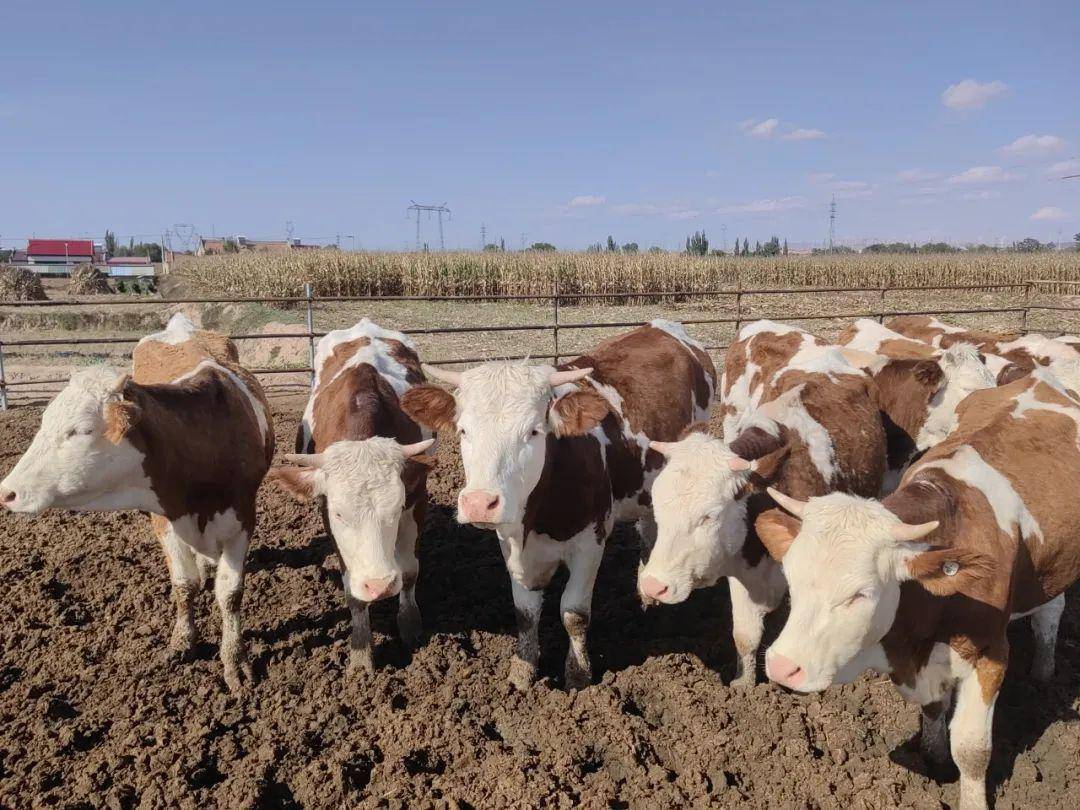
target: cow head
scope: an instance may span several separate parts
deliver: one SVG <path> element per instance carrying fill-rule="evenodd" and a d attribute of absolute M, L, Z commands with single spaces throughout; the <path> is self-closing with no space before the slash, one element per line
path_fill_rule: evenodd
<path fill-rule="evenodd" d="M 747 461 L 721 440 L 699 433 L 692 434 L 675 443 L 651 442 L 649 447 L 667 457 L 666 463 L 653 484 L 652 493 L 654 513 L 658 528 L 657 539 L 646 564 L 639 570 L 638 589 L 643 600 L 674 604 L 684 601 L 694 588 L 711 585 L 725 573 L 726 565 L 739 555 L 746 536 L 746 501 L 743 496 L 756 478 L 759 483 L 773 479 L 788 451 L 788 446 L 777 442 L 766 448 L 767 452 L 745 454 L 758 457 L 753 461 Z"/>
<path fill-rule="evenodd" d="M 415 463 L 427 464 L 430 460 L 421 454 L 433 444 L 434 438 L 409 445 L 401 445 L 389 438 L 376 437 L 360 441 L 337 441 L 318 454 L 290 454 L 285 457 L 294 464 L 271 467 L 267 477 L 298 500 L 310 501 L 318 497 L 325 497 L 327 522 L 349 573 L 348 583 L 353 596 L 366 603 L 396 595 L 402 588 L 402 571 L 395 554 L 399 527 L 407 495 L 402 476 L 409 458 Z"/>
<path fill-rule="evenodd" d="M 459 373 L 425 366 L 428 375 L 457 387 L 454 395 L 431 384 L 412 387 L 402 398 L 402 408 L 415 421 L 432 429 L 457 429 L 467 485 L 458 496 L 458 518 L 461 522 L 490 526 L 522 523 L 527 499 L 539 481 L 544 470 L 549 438 L 580 436 L 597 426 L 609 412 L 610 403 L 593 388 L 579 388 L 569 385 L 590 375 L 591 369 L 556 370 L 551 367 L 493 361 Z"/>
<path fill-rule="evenodd" d="M 922 540 L 938 528 L 938 520 L 916 525 L 906 524 L 879 502 L 836 492 L 801 503 L 770 488 L 769 493 L 788 513 L 775 510 L 762 514 L 756 521 L 757 533 L 771 555 L 782 562 L 790 593 L 791 611 L 782 632 L 766 654 L 767 677 L 787 687 L 804 692 L 821 691 L 835 682 L 848 682 L 864 668 L 856 659 L 882 640 L 895 619 L 902 582 L 915 579 L 937 596 L 954 593 L 983 568 L 976 559 L 955 549 L 928 551 Z"/>
<path fill-rule="evenodd" d="M 40 427 L 29 447 L 0 485 L 0 502 L 11 511 L 34 514 L 50 508 L 84 511 L 138 508 L 153 511 L 160 509 L 143 468 L 144 453 L 131 441 L 142 416 L 141 387 L 116 370 L 100 367 L 73 374 L 67 385 L 44 410 Z"/>

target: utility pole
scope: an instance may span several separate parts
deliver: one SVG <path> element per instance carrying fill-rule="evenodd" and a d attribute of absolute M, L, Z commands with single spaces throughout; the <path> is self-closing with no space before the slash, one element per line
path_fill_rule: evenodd
<path fill-rule="evenodd" d="M 407 218 L 411 215 L 415 215 L 416 225 L 416 250 L 421 251 L 421 212 L 427 212 L 429 220 L 434 212 L 438 219 L 440 251 L 445 251 L 443 221 L 443 214 L 447 214 L 447 221 L 451 216 L 451 212 L 445 202 L 440 205 L 427 205 L 417 203 L 411 199 L 411 204 L 407 209 Z"/>
<path fill-rule="evenodd" d="M 287 241 L 291 247 L 293 239 L 294 228 L 294 224 L 292 220 L 288 220 L 285 224 L 286 231 L 287 237 Z"/>
<path fill-rule="evenodd" d="M 487 244 L 486 230 L 486 226 L 483 222 L 481 225 L 481 241 L 480 248 L 481 252 L 485 249 Z"/>
<path fill-rule="evenodd" d="M 829 223 L 828 248 L 829 252 L 834 251 L 835 241 L 835 226 L 837 214 L 837 207 L 835 193 L 832 197 L 830 206 Z"/>

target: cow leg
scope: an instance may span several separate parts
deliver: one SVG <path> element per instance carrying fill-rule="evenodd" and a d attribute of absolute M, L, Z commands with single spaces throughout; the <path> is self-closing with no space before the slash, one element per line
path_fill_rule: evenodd
<path fill-rule="evenodd" d="M 592 683 L 592 670 L 587 648 L 587 634 L 591 613 L 592 592 L 605 545 L 587 536 L 568 559 L 569 577 L 561 597 L 560 610 L 563 624 L 569 638 L 569 646 L 565 666 L 565 686 L 568 690 L 584 688 Z"/>
<path fill-rule="evenodd" d="M 1031 615 L 1031 622 L 1035 640 L 1035 649 L 1032 671 L 1033 678 L 1044 682 L 1052 679 L 1055 671 L 1055 654 L 1058 629 L 1065 606 L 1065 598 L 1063 592 Z"/>
<path fill-rule="evenodd" d="M 991 755 L 993 710 L 1006 666 L 1005 660 L 994 661 L 984 658 L 977 663 L 976 668 L 961 680 L 956 688 L 955 709 L 949 727 L 952 757 L 959 770 L 960 810 L 983 810 L 987 807 L 986 794 L 986 773 Z"/>
<path fill-rule="evenodd" d="M 422 636 L 422 624 L 420 612 L 415 597 L 415 589 L 418 576 L 419 564 L 415 552 L 418 529 L 412 510 L 408 510 L 401 515 L 396 550 L 397 561 L 402 573 L 402 587 L 399 597 L 397 621 L 400 636 L 404 646 L 410 650 L 414 650 L 419 646 Z"/>
<path fill-rule="evenodd" d="M 946 688 L 940 700 L 921 706 L 920 739 L 920 752 L 925 763 L 937 769 L 947 768 L 949 763 L 948 715 L 953 699 L 953 688 Z"/>
<path fill-rule="evenodd" d="M 194 616 L 194 599 L 200 588 L 200 574 L 194 549 L 181 539 L 172 524 L 163 517 L 155 515 L 152 519 L 152 528 L 164 551 L 170 575 L 172 596 L 176 609 L 176 617 L 173 631 L 169 643 L 169 651 L 188 661 L 193 654 L 197 638 Z"/>
<path fill-rule="evenodd" d="M 244 682 L 251 680 L 251 672 L 242 635 L 240 612 L 243 591 L 245 559 L 249 538 L 247 530 L 240 530 L 224 543 L 215 578 L 215 596 L 221 613 L 222 629 L 220 655 L 224 670 L 224 678 L 229 689 L 234 692 L 240 691 Z"/>
<path fill-rule="evenodd" d="M 536 677 L 539 660 L 538 624 L 542 605 L 544 585 L 539 585 L 533 589 L 527 588 L 512 577 L 511 582 L 518 634 L 515 652 L 510 665 L 509 680 L 512 685 L 522 691 L 527 691 Z"/>
<path fill-rule="evenodd" d="M 363 670 L 369 673 L 373 673 L 374 669 L 369 611 L 367 602 L 362 601 L 353 596 L 349 580 L 349 574 L 347 570 L 343 572 L 343 583 L 351 618 L 350 657 L 348 668 L 351 673 Z"/>
<path fill-rule="evenodd" d="M 778 565 L 767 559 L 762 559 L 757 566 L 738 578 L 733 576 L 728 578 L 732 615 L 733 638 L 738 658 L 736 676 L 730 685 L 742 688 L 755 686 L 757 673 L 757 656 L 763 633 L 765 616 L 779 605 L 785 591 L 785 582 Z"/>

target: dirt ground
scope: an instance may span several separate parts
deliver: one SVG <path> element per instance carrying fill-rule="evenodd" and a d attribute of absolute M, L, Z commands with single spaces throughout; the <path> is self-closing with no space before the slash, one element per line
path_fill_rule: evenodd
<path fill-rule="evenodd" d="M 641 610 L 634 593 L 637 546 L 633 531 L 621 531 L 610 541 L 596 588 L 590 640 L 596 685 L 570 695 L 559 684 L 567 641 L 550 597 L 541 626 L 543 681 L 523 695 L 505 683 L 515 630 L 509 584 L 493 535 L 456 525 L 449 510 L 460 473 L 446 441 L 432 483 L 438 503 L 423 533 L 418 597 L 429 638 L 410 660 L 397 641 L 391 603 L 374 609 L 377 673 L 346 674 L 348 621 L 335 557 L 314 513 L 266 486 L 260 496 L 260 526 L 249 554 L 243 625 L 258 680 L 245 698 L 225 692 L 216 655 L 219 623 L 210 592 L 201 597 L 199 627 L 205 641 L 194 664 L 166 664 L 163 654 L 172 619 L 165 565 L 144 517 L 137 513 L 0 518 L 0 807 L 567 807 L 940 808 L 958 799 L 954 774 L 941 783 L 928 777 L 913 742 L 919 715 L 882 678 L 870 678 L 814 696 L 796 696 L 764 683 L 745 693 L 728 689 L 734 660 L 726 585 L 696 592 L 684 605 Z M 1013 665 L 997 709 L 990 783 L 999 808 L 1076 806 L 1080 790 L 1080 594 L 1074 590 L 1062 624 L 1056 680 L 1038 687 L 1023 675 L 1030 656 L 1030 631 L 1019 623 L 1013 630 Z M 9 470 L 36 430 L 41 410 L 21 408 L 0 415 L 0 472 Z M 279 448 L 291 446 L 302 399 L 275 402 Z M 769 621 L 773 636 L 783 620 L 778 614 Z"/>

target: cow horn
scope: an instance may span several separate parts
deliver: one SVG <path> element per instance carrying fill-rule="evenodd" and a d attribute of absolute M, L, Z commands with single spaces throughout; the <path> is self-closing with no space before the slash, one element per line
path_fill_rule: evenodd
<path fill-rule="evenodd" d="M 670 456 L 675 444 L 674 442 L 654 441 L 650 440 L 648 445 L 650 449 L 655 451 L 666 457 Z"/>
<path fill-rule="evenodd" d="M 321 453 L 311 454 L 306 454 L 293 453 L 284 455 L 285 460 L 299 466 L 315 468 L 321 467 L 323 460 L 323 456 Z"/>
<path fill-rule="evenodd" d="M 802 518 L 807 502 L 797 500 L 771 487 L 766 490 L 770 496 L 784 509 L 796 517 Z"/>
<path fill-rule="evenodd" d="M 549 377 L 549 384 L 553 388 L 563 384 L 574 382 L 582 379 L 592 373 L 593 368 L 585 368 L 581 369 L 572 369 L 561 371 L 555 371 Z"/>
<path fill-rule="evenodd" d="M 460 386 L 462 378 L 462 372 L 445 369 L 433 365 L 423 364 L 422 367 L 427 376 L 439 381 L 455 386 Z"/>
<path fill-rule="evenodd" d="M 430 438 L 416 443 L 408 444 L 399 444 L 400 449 L 406 458 L 418 455 L 429 449 L 435 443 L 435 438 Z"/>
<path fill-rule="evenodd" d="M 894 526 L 890 530 L 890 535 L 896 540 L 900 542 L 913 542 L 921 539 L 937 529 L 939 525 L 939 521 L 932 521 L 921 524 L 913 525 L 912 524 L 900 523 Z"/>
<path fill-rule="evenodd" d="M 752 463 L 738 456 L 734 456 L 728 460 L 729 469 L 735 472 L 740 472 L 747 471 L 752 469 Z"/>

